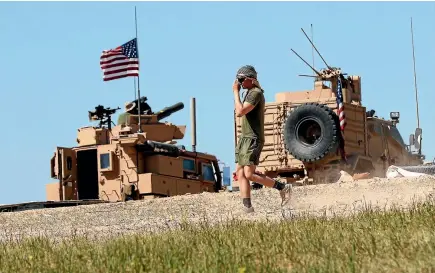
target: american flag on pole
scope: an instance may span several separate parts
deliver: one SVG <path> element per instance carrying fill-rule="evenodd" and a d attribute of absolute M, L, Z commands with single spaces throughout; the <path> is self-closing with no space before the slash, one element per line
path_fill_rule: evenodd
<path fill-rule="evenodd" d="M 337 86 L 336 98 L 337 104 L 337 113 L 339 117 L 340 128 L 342 137 L 341 145 L 340 146 L 340 150 L 342 158 L 346 161 L 347 160 L 345 151 L 344 146 L 344 130 L 346 126 L 346 120 L 344 111 L 342 87 L 341 76 L 338 77 Z"/>
<path fill-rule="evenodd" d="M 107 81 L 133 76 L 139 76 L 139 59 L 138 55 L 137 42 L 136 38 L 135 38 L 124 44 L 113 49 L 103 51 L 100 58 L 100 66 L 103 72 L 103 80 Z"/>

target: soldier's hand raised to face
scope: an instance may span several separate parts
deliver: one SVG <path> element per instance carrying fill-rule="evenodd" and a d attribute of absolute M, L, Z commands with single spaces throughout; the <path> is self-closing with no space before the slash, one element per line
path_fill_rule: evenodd
<path fill-rule="evenodd" d="M 241 88 L 241 87 L 239 82 L 236 78 L 233 84 L 233 92 L 239 92 Z"/>

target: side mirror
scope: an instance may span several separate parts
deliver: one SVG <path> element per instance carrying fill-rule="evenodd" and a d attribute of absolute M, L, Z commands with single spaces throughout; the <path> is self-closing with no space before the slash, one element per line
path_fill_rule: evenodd
<path fill-rule="evenodd" d="M 415 141 L 414 134 L 411 134 L 409 137 L 409 144 L 410 146 L 414 145 Z"/>
<path fill-rule="evenodd" d="M 421 128 L 417 128 L 415 132 L 414 140 L 414 144 L 415 148 L 419 150 L 421 147 L 422 134 L 422 130 Z"/>

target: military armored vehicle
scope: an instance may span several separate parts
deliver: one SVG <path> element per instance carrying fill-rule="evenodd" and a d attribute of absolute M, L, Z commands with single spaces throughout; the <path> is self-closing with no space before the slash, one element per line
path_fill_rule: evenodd
<path fill-rule="evenodd" d="M 46 185 L 46 196 L 48 201 L 83 200 L 122 201 L 190 194 L 205 192 L 218 192 L 222 186 L 222 179 L 217 158 L 213 155 L 196 151 L 195 115 L 195 98 L 192 99 L 192 151 L 187 150 L 183 145 L 177 145 L 176 141 L 184 138 L 186 126 L 180 126 L 161 121 L 166 117 L 184 108 L 184 104 L 180 102 L 154 113 L 146 101 L 146 96 L 126 104 L 126 112 L 120 115 L 118 119 L 118 124 L 114 124 L 111 117 L 119 108 L 113 109 L 98 105 L 94 111 L 89 111 L 89 121 L 99 121 L 98 125 L 79 128 L 77 134 L 77 147 L 58 147 L 51 159 L 51 177 L 59 181 Z M 139 118 L 138 108 L 141 114 Z"/>
<path fill-rule="evenodd" d="M 328 183 L 337 181 L 341 175 L 341 170 L 357 177 L 385 177 L 387 168 L 391 165 L 402 166 L 422 165 L 424 157 L 421 152 L 411 153 L 411 146 L 406 145 L 397 127 L 400 117 L 399 112 L 391 112 L 389 120 L 376 116 L 374 110 L 367 111 L 362 102 L 361 76 L 348 76 L 338 68 L 329 66 L 325 61 L 327 68 L 317 71 L 293 50 L 291 50 L 315 72 L 314 79 L 314 89 L 301 91 L 276 93 L 274 102 L 267 102 L 265 108 L 265 144 L 260 157 L 260 163 L 256 171 L 272 177 L 280 177 L 291 183 L 303 184 L 310 183 Z M 415 135 L 410 135 L 410 141 L 421 151 L 420 143 L 422 129 L 417 127 Z M 240 119 L 234 114 L 235 134 L 235 143 L 240 133 Z M 313 44 L 320 57 L 324 60 Z M 234 180 L 235 188 L 238 183 Z M 237 180 L 236 176 L 232 179 Z"/>

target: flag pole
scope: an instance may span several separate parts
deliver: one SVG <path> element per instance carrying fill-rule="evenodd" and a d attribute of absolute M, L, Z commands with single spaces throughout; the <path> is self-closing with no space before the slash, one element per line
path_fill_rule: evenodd
<path fill-rule="evenodd" d="M 134 77 L 134 94 L 135 100 L 137 100 L 136 85 L 136 77 Z"/>
<path fill-rule="evenodd" d="M 137 81 L 138 103 L 138 124 L 139 128 L 137 132 L 142 133 L 141 126 L 141 116 L 140 97 L 140 86 L 139 75 L 140 71 L 139 66 L 140 68 L 139 50 L 138 44 L 137 31 L 137 22 L 136 5 L 135 8 L 135 21 L 136 39 L 136 46 L 138 62 L 138 72 Z"/>
<path fill-rule="evenodd" d="M 135 102 L 137 100 L 137 96 L 136 89 L 137 88 L 136 85 L 136 77 L 133 77 L 134 81 L 134 92 Z M 136 35 L 137 37 L 137 34 Z"/>

